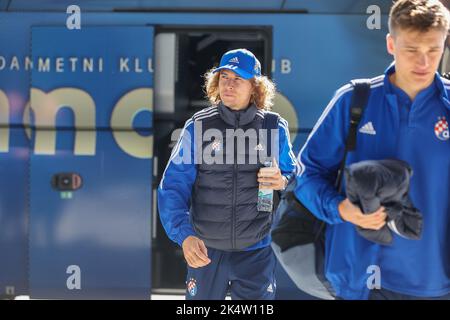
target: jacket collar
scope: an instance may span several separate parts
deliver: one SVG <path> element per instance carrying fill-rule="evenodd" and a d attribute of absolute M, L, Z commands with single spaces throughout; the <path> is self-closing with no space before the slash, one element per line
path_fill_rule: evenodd
<path fill-rule="evenodd" d="M 237 121 L 238 125 L 245 125 L 253 121 L 256 115 L 257 111 L 256 105 L 252 104 L 244 110 L 235 111 L 226 106 L 221 102 L 220 102 L 218 106 L 219 114 L 223 121 L 230 125 L 235 126 Z"/>
<path fill-rule="evenodd" d="M 450 100 L 442 79 L 438 72 L 436 72 L 434 80 L 434 83 L 437 88 L 439 92 L 439 95 L 442 101 L 447 108 L 450 109 Z M 385 78 L 384 80 L 385 84 L 384 88 L 390 88 L 389 77 L 394 71 L 395 73 L 395 62 L 394 62 L 390 64 L 390 65 L 385 71 Z M 387 90 L 387 95 L 389 95 L 393 97 L 395 97 L 391 91 L 392 90 Z"/>

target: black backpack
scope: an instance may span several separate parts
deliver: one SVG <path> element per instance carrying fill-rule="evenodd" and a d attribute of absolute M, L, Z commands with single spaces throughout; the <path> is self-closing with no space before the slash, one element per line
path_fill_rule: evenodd
<path fill-rule="evenodd" d="M 271 232 L 273 249 L 279 261 L 296 285 L 303 291 L 313 296 L 324 299 L 335 299 L 334 291 L 324 275 L 325 229 L 327 223 L 315 217 L 295 196 L 296 180 L 295 174 L 290 180 L 280 199 L 275 215 L 275 220 Z M 357 129 L 370 93 L 370 81 L 366 79 L 350 81 L 354 88 L 351 104 L 351 116 L 350 127 L 346 142 L 345 150 L 335 184 L 336 188 L 340 191 L 343 172 L 348 152 L 356 149 L 356 143 Z"/>

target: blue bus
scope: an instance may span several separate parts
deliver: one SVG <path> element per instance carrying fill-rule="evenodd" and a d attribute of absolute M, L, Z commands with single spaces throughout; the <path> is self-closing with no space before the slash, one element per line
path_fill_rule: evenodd
<path fill-rule="evenodd" d="M 156 199 L 156 189 L 176 139 L 178 130 L 191 115 L 207 105 L 202 88 L 204 72 L 219 61 L 221 54 L 230 49 L 246 47 L 262 61 L 263 73 L 274 79 L 278 89 L 274 110 L 288 120 L 294 150 L 298 152 L 334 91 L 352 78 L 371 77 L 382 73 L 392 60 L 385 50 L 386 20 L 391 1 L 383 0 L 216 0 L 179 0 L 175 1 L 153 0 L 0 0 L 0 296 L 9 299 L 23 294 L 35 298 L 92 299 L 149 299 L 152 293 L 184 294 L 186 266 L 181 249 L 167 238 L 158 218 Z M 308 299 L 279 267 L 277 271 L 277 299 Z M 442 71 L 450 71 L 448 47 L 442 62 Z"/>

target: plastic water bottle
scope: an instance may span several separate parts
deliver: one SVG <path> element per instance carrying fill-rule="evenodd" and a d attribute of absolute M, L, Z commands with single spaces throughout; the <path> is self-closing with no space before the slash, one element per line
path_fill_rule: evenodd
<path fill-rule="evenodd" d="M 258 195 L 257 210 L 260 211 L 272 212 L 273 208 L 273 189 L 264 188 L 264 183 L 260 183 L 260 185 L 258 191 Z M 265 167 L 270 167 L 272 166 L 272 162 L 271 160 L 267 160 L 263 163 Z"/>

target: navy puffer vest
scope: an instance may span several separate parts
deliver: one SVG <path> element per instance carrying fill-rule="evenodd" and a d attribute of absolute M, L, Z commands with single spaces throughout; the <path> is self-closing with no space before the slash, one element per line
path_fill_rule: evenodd
<path fill-rule="evenodd" d="M 220 103 L 217 108 L 213 107 L 209 111 L 201 113 L 198 117 L 194 116 L 197 158 L 203 154 L 215 157 L 215 163 L 204 161 L 197 165 L 197 177 L 193 188 L 191 212 L 191 222 L 197 234 L 205 243 L 207 247 L 229 251 L 237 251 L 242 250 L 258 242 L 268 235 L 272 221 L 272 212 L 257 211 L 258 188 L 257 173 L 263 165 L 257 156 L 266 159 L 267 150 L 265 138 L 260 138 L 258 133 L 264 124 L 264 111 L 258 109 L 253 105 L 242 111 L 233 111 L 224 105 Z M 234 133 L 239 128 L 243 130 L 254 129 L 255 134 L 239 145 L 235 138 L 234 145 L 227 147 L 228 137 Z M 200 126 L 203 134 L 209 129 L 216 129 L 221 132 L 222 139 L 202 139 L 208 141 L 201 141 Z M 232 159 L 230 164 L 226 159 Z M 223 159 L 222 163 L 216 159 Z"/>

